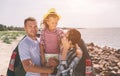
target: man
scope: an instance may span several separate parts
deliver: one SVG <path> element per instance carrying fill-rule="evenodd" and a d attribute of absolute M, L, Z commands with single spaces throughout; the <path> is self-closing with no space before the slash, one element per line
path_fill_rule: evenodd
<path fill-rule="evenodd" d="M 37 23 L 35 19 L 31 17 L 30 17 L 26 19 L 25 18 L 24 24 L 24 28 L 26 32 L 27 36 L 19 43 L 18 48 L 19 55 L 23 66 L 26 72 L 26 76 L 40 76 L 40 73 L 51 73 L 53 72 L 53 68 L 51 68 L 41 67 L 40 64 L 41 63 L 40 60 L 40 54 L 39 41 L 38 43 L 36 35 L 38 31 Z"/>

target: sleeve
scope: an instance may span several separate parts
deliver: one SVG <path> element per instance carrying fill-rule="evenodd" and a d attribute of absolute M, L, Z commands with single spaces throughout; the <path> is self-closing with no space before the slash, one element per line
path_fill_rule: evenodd
<path fill-rule="evenodd" d="M 61 39 L 64 35 L 64 33 L 62 29 L 61 30 L 60 28 L 59 33 Z"/>
<path fill-rule="evenodd" d="M 30 59 L 31 59 L 30 53 L 30 49 L 29 45 L 28 45 L 25 43 L 20 43 L 18 46 L 18 50 L 21 61 L 23 60 Z"/>
<path fill-rule="evenodd" d="M 57 72 L 58 75 L 62 74 L 62 75 L 66 73 L 65 71 L 67 70 L 67 65 L 68 67 L 67 62 L 68 61 L 62 61 L 61 59 L 59 66 L 57 67 L 58 69 L 58 74 Z"/>
<path fill-rule="evenodd" d="M 78 61 L 82 58 L 75 57 L 71 63 L 69 67 L 73 68 L 74 67 L 80 62 Z"/>
<path fill-rule="evenodd" d="M 67 68 L 67 61 L 65 61 L 61 60 L 60 65 L 61 65 L 65 68 L 63 69 Z"/>
<path fill-rule="evenodd" d="M 58 28 L 56 29 L 57 31 L 56 32 L 60 40 L 64 35 L 64 31 L 62 29 Z"/>
<path fill-rule="evenodd" d="M 40 44 L 44 45 L 45 44 L 44 39 L 44 35 L 45 31 L 43 29 L 41 32 Z"/>

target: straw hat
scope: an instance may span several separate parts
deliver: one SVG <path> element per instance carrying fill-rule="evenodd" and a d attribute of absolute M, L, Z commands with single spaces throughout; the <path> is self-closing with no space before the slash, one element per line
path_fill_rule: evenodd
<path fill-rule="evenodd" d="M 50 14 L 56 14 L 60 19 L 60 15 L 57 14 L 55 8 L 50 8 L 52 9 L 49 9 L 47 13 L 43 16 L 43 20 L 44 19 Z"/>

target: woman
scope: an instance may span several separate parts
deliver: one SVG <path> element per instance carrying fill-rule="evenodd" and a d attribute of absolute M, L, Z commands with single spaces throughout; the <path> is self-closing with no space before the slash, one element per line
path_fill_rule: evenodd
<path fill-rule="evenodd" d="M 93 69 L 92 62 L 87 49 L 84 42 L 81 38 L 81 35 L 79 31 L 75 29 L 71 29 L 66 33 L 65 37 L 62 40 L 62 47 L 60 59 L 60 63 L 58 67 L 57 76 L 94 76 L 93 73 Z"/>
<path fill-rule="evenodd" d="M 81 35 L 80 32 L 75 29 L 70 29 L 63 38 L 62 41 L 62 45 L 60 59 L 60 63 L 58 67 L 58 69 L 57 76 L 73 76 L 73 73 L 74 69 L 78 63 L 81 58 L 83 53 L 81 49 L 78 45 L 81 39 Z"/>

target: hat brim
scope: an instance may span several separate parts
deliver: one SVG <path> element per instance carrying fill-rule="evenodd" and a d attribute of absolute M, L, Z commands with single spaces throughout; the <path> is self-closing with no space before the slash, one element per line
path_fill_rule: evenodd
<path fill-rule="evenodd" d="M 45 18 L 50 14 L 52 13 L 48 13 L 44 15 L 43 18 L 43 19 L 47 19 Z M 59 18 L 60 20 L 61 16 L 55 13 Z"/>

